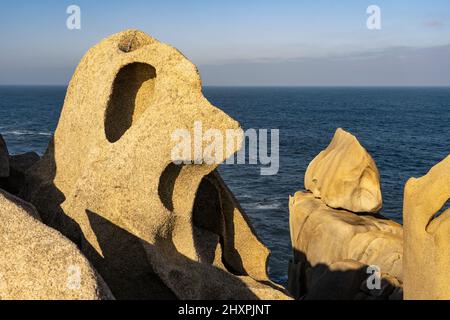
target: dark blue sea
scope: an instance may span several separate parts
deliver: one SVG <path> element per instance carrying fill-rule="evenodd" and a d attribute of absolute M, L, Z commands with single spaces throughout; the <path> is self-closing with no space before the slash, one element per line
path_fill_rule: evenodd
<path fill-rule="evenodd" d="M 288 221 L 288 197 L 303 188 L 304 173 L 310 161 L 328 145 L 337 127 L 341 127 L 357 136 L 375 160 L 381 173 L 384 205 L 382 213 L 398 222 L 402 221 L 402 207 L 403 187 L 409 177 L 422 176 L 435 164 L 450 154 L 450 88 L 242 88 L 206 87 L 203 92 L 208 99 L 240 122 L 245 129 L 280 129 L 280 172 L 274 176 L 260 176 L 260 166 L 250 165 L 223 165 L 220 170 L 225 180 L 245 209 L 260 237 L 272 251 L 270 263 L 270 274 L 275 281 L 286 284 L 288 261 L 290 257 L 290 241 Z M 4 137 L 12 154 L 34 151 L 43 154 L 57 124 L 65 93 L 65 87 L 0 87 L 0 132 Z"/>

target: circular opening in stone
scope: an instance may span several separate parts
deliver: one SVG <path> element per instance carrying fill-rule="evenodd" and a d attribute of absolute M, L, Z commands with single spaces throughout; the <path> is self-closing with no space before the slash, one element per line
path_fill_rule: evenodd
<path fill-rule="evenodd" d="M 105 134 L 109 142 L 113 143 L 118 141 L 123 135 L 139 118 L 147 108 L 151 105 L 153 97 L 156 78 L 156 70 L 153 66 L 143 63 L 132 63 L 122 68 L 117 75 L 114 81 L 112 93 L 107 108 L 105 118 Z"/>

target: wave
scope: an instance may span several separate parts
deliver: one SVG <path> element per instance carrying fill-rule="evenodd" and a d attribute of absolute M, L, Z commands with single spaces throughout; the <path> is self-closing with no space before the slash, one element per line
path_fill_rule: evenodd
<path fill-rule="evenodd" d="M 264 210 L 273 210 L 282 208 L 282 204 L 280 203 L 273 203 L 267 204 L 257 203 L 253 203 L 255 204 L 250 204 L 251 209 Z"/>
<path fill-rule="evenodd" d="M 5 136 L 10 135 L 16 136 L 29 135 L 48 136 L 52 136 L 52 133 L 50 132 L 42 132 L 23 130 L 16 130 L 12 131 L 8 131 L 2 132 L 0 133 Z"/>

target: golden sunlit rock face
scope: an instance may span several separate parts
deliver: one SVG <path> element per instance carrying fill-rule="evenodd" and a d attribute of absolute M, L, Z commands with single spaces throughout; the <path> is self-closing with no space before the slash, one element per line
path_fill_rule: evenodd
<path fill-rule="evenodd" d="M 40 220 L 39 215 L 33 206 L 3 191 L 0 191 L 0 288 L 0 300 L 88 300 L 113 299 L 113 296 L 105 283 L 88 261 L 73 243 L 57 231 L 43 224 Z"/>
<path fill-rule="evenodd" d="M 81 61 L 70 83 L 61 115 L 53 140 L 42 160 L 34 166 L 22 195 L 36 206 L 46 223 L 61 231 L 81 246 L 83 252 L 93 264 L 118 299 L 161 299 L 165 298 L 198 299 L 284 299 L 289 297 L 280 288 L 270 283 L 267 273 L 267 262 L 269 251 L 258 239 L 241 208 L 216 171 L 217 165 L 175 165 L 171 153 L 174 146 L 171 136 L 176 129 L 183 129 L 193 133 L 195 121 L 201 122 L 205 131 L 209 129 L 219 130 L 224 136 L 227 129 L 240 129 L 239 123 L 211 104 L 202 95 L 200 78 L 196 67 L 178 51 L 139 31 L 129 30 L 109 37 L 92 48 Z M 239 137 L 235 149 L 228 149 L 222 160 L 226 159 L 238 150 L 243 137 Z"/>
<path fill-rule="evenodd" d="M 402 226 L 392 221 L 366 215 L 362 216 L 345 210 L 337 210 L 329 207 L 310 193 L 297 192 L 290 200 L 290 225 L 294 259 L 291 265 L 289 277 L 291 290 L 295 296 L 305 296 L 312 299 L 344 299 L 369 298 L 373 293 L 366 289 L 367 293 L 363 291 L 368 274 L 366 268 L 373 265 L 377 266 L 386 279 L 395 279 L 390 288 L 386 288 L 384 292 L 375 292 L 382 298 L 388 299 L 396 294 L 402 280 L 403 234 Z M 344 295 L 335 290 L 340 282 L 349 291 Z M 353 282 L 356 286 L 352 290 L 346 286 Z M 346 268 L 336 268 L 340 265 Z"/>
<path fill-rule="evenodd" d="M 450 210 L 440 211 L 450 197 L 450 156 L 435 166 L 423 177 L 410 179 L 406 185 L 404 195 L 404 231 L 405 235 L 404 262 L 404 282 L 406 299 L 424 299 L 428 300 L 439 299 L 450 300 L 450 252 L 449 248 L 450 240 L 450 225 L 449 220 Z"/>
<path fill-rule="evenodd" d="M 375 214 L 382 206 L 379 172 L 373 159 L 353 135 L 338 128 L 330 145 L 315 158 L 308 167 L 305 177 L 305 188 L 312 192 L 297 192 L 289 201 L 290 216 L 290 231 L 294 258 L 289 267 L 289 290 L 296 298 L 315 299 L 402 299 L 403 259 L 403 229 L 401 225 Z M 368 284 L 370 269 L 375 267 L 380 281 L 380 288 L 370 288 Z"/>
<path fill-rule="evenodd" d="M 450 282 L 448 274 L 450 267 L 449 232 L 450 228 L 448 202 L 450 195 L 450 156 L 435 166 L 423 177 L 410 179 L 406 184 L 404 194 L 403 226 L 373 214 L 381 208 L 382 203 L 378 170 L 372 158 L 353 136 L 339 128 L 329 147 L 317 156 L 309 166 L 306 174 L 305 185 L 311 192 L 298 192 L 290 200 L 290 227 L 294 258 L 289 267 L 289 289 L 294 296 L 309 299 L 369 299 L 376 298 L 425 300 L 450 299 Z M 382 290 L 367 290 L 365 269 L 369 266 L 378 266 L 385 284 Z"/>
<path fill-rule="evenodd" d="M 380 183 L 380 176 L 376 165 L 369 153 L 364 148 L 353 135 L 338 128 L 329 146 L 316 157 L 310 164 L 305 175 L 305 188 L 313 193 L 317 198 L 321 198 L 328 206 L 338 209 L 345 209 L 354 212 L 365 212 L 376 213 L 382 208 L 382 199 Z"/>

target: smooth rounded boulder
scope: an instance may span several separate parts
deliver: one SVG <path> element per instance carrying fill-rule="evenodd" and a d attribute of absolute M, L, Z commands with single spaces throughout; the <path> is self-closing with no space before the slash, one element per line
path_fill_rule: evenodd
<path fill-rule="evenodd" d="M 330 207 L 338 209 L 344 209 L 358 213 L 377 213 L 382 207 L 382 199 L 380 181 L 380 174 L 374 161 L 370 155 L 354 136 L 340 128 L 336 132 L 329 146 L 316 157 L 310 164 L 305 175 L 305 188 L 313 193 L 315 197 L 320 198 Z"/>
<path fill-rule="evenodd" d="M 114 299 L 109 289 L 95 270 L 74 244 L 57 231 L 50 228 L 40 222 L 40 218 L 33 206 L 1 190 L 0 192 L 0 300 L 91 300 Z"/>

